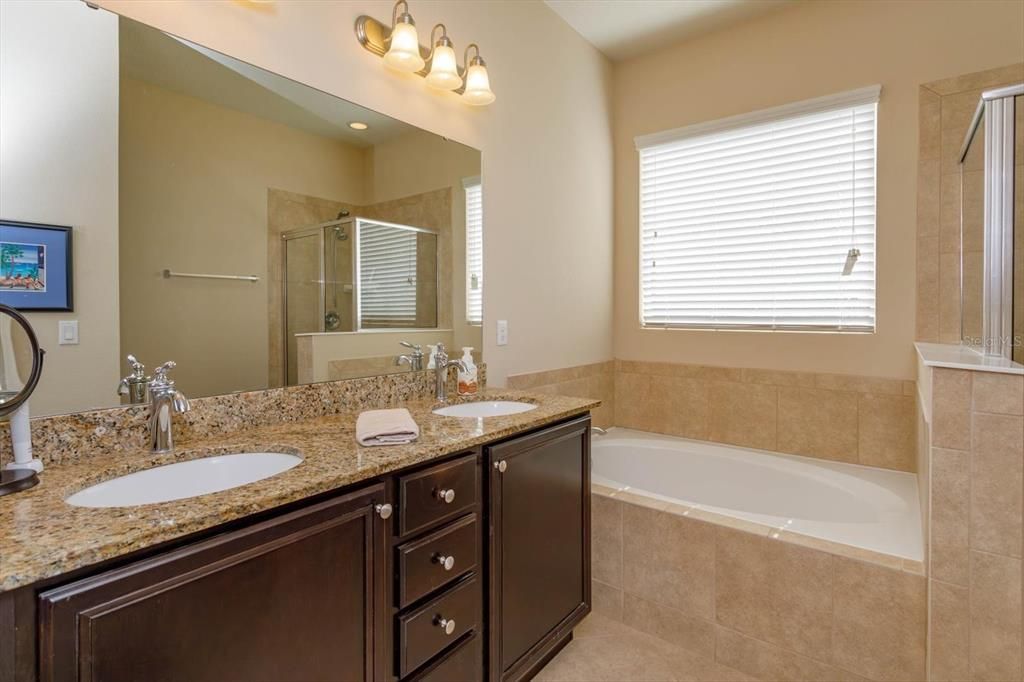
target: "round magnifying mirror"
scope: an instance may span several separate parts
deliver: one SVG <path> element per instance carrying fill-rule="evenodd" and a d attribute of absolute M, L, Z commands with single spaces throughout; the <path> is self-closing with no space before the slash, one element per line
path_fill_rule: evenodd
<path fill-rule="evenodd" d="M 13 308 L 0 303 L 0 418 L 9 417 L 28 400 L 38 383 L 42 371 L 44 350 L 40 348 L 32 326 L 24 316 Z M 36 472 L 31 469 L 4 469 L 0 473 L 0 496 L 29 488 L 38 483 Z"/>

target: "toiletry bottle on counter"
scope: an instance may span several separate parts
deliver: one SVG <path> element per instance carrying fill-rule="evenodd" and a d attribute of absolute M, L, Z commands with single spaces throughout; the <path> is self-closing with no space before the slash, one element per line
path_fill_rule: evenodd
<path fill-rule="evenodd" d="M 437 348 L 437 344 L 427 344 L 428 352 L 428 361 L 427 370 L 434 370 L 436 367 L 436 360 L 435 356 Z"/>
<path fill-rule="evenodd" d="M 458 372 L 458 395 L 472 395 L 476 394 L 478 390 L 477 373 L 477 368 L 473 361 L 472 354 L 473 347 L 463 347 L 463 353 L 462 362 L 466 369 L 460 368 Z"/>

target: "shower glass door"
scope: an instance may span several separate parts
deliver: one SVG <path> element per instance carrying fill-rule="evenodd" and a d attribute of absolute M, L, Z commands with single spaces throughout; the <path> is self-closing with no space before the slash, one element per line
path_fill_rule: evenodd
<path fill-rule="evenodd" d="M 284 325 L 287 386 L 299 383 L 296 334 L 318 332 L 323 331 L 324 310 L 323 283 L 323 232 L 319 227 L 284 235 L 285 254 L 284 273 Z"/>

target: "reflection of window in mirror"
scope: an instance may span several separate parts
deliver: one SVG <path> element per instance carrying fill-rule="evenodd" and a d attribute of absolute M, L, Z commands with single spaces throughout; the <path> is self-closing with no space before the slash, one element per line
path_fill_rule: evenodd
<path fill-rule="evenodd" d="M 482 298 L 483 278 L 482 265 L 483 261 L 482 246 L 482 190 L 480 177 L 464 179 L 466 210 L 466 274 L 467 278 L 466 299 L 466 317 L 469 324 L 482 325 Z"/>
<path fill-rule="evenodd" d="M 423 228 L 357 219 L 359 263 L 359 312 L 361 329 L 397 328 L 416 328 L 425 329 L 437 327 L 437 233 Z"/>

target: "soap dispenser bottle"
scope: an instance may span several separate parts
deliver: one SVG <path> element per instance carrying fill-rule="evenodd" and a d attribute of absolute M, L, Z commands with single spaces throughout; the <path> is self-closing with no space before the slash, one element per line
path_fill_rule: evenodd
<path fill-rule="evenodd" d="M 458 395 L 473 395 L 478 392 L 477 367 L 474 363 L 472 355 L 473 347 L 462 347 L 463 353 L 462 361 L 464 369 L 460 367 L 458 373 Z"/>

